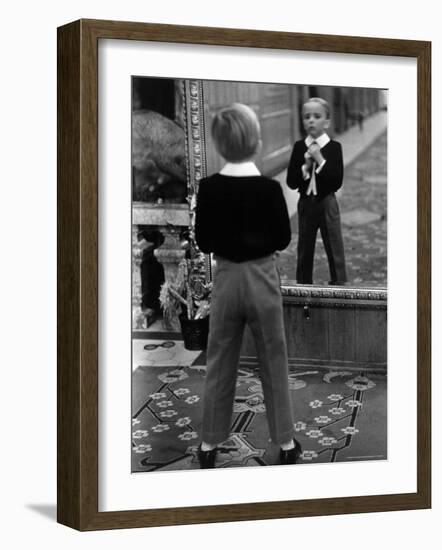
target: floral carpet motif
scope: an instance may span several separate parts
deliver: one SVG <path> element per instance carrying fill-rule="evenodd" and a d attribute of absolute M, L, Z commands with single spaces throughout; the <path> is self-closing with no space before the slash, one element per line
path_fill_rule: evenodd
<path fill-rule="evenodd" d="M 294 413 L 294 428 L 303 450 L 299 464 L 387 459 L 386 375 L 357 373 L 353 370 L 338 371 L 320 368 L 306 369 L 291 369 L 289 381 Z M 203 354 L 188 366 L 139 366 L 133 373 L 132 472 L 195 469 L 199 467 L 196 457 L 201 419 L 202 393 L 205 373 L 204 358 Z M 237 388 L 232 419 L 230 438 L 221 445 L 217 456 L 217 467 L 267 466 L 277 464 L 279 449 L 269 439 L 262 388 L 257 369 L 241 365 L 238 371 Z"/>

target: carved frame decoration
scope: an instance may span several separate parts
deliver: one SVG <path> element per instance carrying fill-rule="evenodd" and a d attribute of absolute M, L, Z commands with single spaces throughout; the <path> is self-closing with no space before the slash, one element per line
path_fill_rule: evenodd
<path fill-rule="evenodd" d="M 369 288 L 323 287 L 302 285 L 292 286 L 282 285 L 282 292 L 284 303 L 312 305 L 319 307 L 348 308 L 358 308 L 387 310 L 387 290 L 380 288 L 373 289 Z"/>
<path fill-rule="evenodd" d="M 185 80 L 183 84 L 184 104 L 186 127 L 186 145 L 188 185 L 189 223 L 190 233 L 193 246 L 196 246 L 194 236 L 196 199 L 199 183 L 202 178 L 206 176 L 206 158 L 205 153 L 206 149 L 204 121 L 204 99 L 202 82 L 197 80 Z M 206 281 L 210 281 L 212 277 L 211 268 L 210 256 L 205 255 L 205 271 Z"/>

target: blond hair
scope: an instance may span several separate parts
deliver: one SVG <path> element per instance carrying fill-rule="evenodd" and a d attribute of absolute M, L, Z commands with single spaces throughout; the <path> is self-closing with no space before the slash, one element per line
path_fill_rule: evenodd
<path fill-rule="evenodd" d="M 331 111 L 330 106 L 328 102 L 322 98 L 318 97 L 310 97 L 305 103 L 304 101 L 303 107 L 309 103 L 317 103 L 321 105 L 324 109 L 326 116 L 327 119 L 330 119 L 331 115 Z"/>
<path fill-rule="evenodd" d="M 226 160 L 232 162 L 239 162 L 251 158 L 256 152 L 258 148 L 260 140 L 260 125 L 256 114 L 249 106 L 239 103 L 235 103 L 230 106 L 222 109 L 215 115 L 212 122 L 211 131 L 215 146 L 220 155 Z"/>

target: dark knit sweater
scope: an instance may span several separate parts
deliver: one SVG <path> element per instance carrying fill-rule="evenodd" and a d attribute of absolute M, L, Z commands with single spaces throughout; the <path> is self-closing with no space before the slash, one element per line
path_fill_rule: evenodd
<path fill-rule="evenodd" d="M 241 262 L 263 257 L 276 251 L 285 249 L 289 244 L 291 237 L 289 218 L 286 203 L 279 183 L 263 176 L 244 176 L 238 177 L 215 174 L 200 181 L 196 210 L 195 233 L 197 244 L 202 252 L 215 254 L 235 262 Z"/>
<path fill-rule="evenodd" d="M 316 176 L 316 183 L 318 198 L 322 198 L 328 194 L 335 192 L 342 186 L 343 178 L 343 161 L 342 148 L 339 142 L 331 140 L 320 150 L 326 162 L 321 171 Z M 309 179 L 304 180 L 301 168 L 305 161 L 304 155 L 308 148 L 303 139 L 295 143 L 289 164 L 287 174 L 287 185 L 292 189 L 298 189 L 301 196 L 305 196 L 309 183 Z"/>

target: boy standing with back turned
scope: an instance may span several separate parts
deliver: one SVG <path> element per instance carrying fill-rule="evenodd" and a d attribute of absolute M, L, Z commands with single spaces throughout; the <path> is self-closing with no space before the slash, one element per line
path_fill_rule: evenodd
<path fill-rule="evenodd" d="M 344 250 L 339 209 L 335 193 L 343 184 L 343 162 L 341 143 L 330 139 L 325 130 L 330 127 L 330 106 L 324 99 L 315 97 L 308 100 L 303 106 L 302 114 L 304 128 L 307 133 L 306 139 L 295 142 L 288 169 L 287 184 L 291 189 L 298 189 L 300 196 L 298 203 L 298 239 L 296 279 L 299 284 L 313 284 L 313 263 L 317 231 L 320 230 L 328 260 L 330 273 L 330 285 L 343 285 L 347 280 Z"/>
<path fill-rule="evenodd" d="M 253 162 L 261 145 L 259 120 L 253 110 L 248 106 L 237 103 L 218 112 L 213 119 L 212 135 L 216 149 L 226 162 L 221 171 L 201 181 L 197 200 L 195 230 L 197 244 L 202 252 L 215 254 L 217 262 L 213 285 L 203 409 L 202 440 L 197 453 L 201 468 L 214 468 L 217 446 L 229 437 L 242 338 L 246 323 L 250 327 L 256 344 L 270 436 L 273 442 L 280 447 L 279 460 L 281 464 L 295 464 L 301 453 L 301 446 L 294 436 L 294 431 L 288 380 L 288 363 L 283 316 L 281 288 L 274 251 L 286 249 L 291 237 L 288 212 L 281 188 L 278 182 L 262 176 Z"/>

